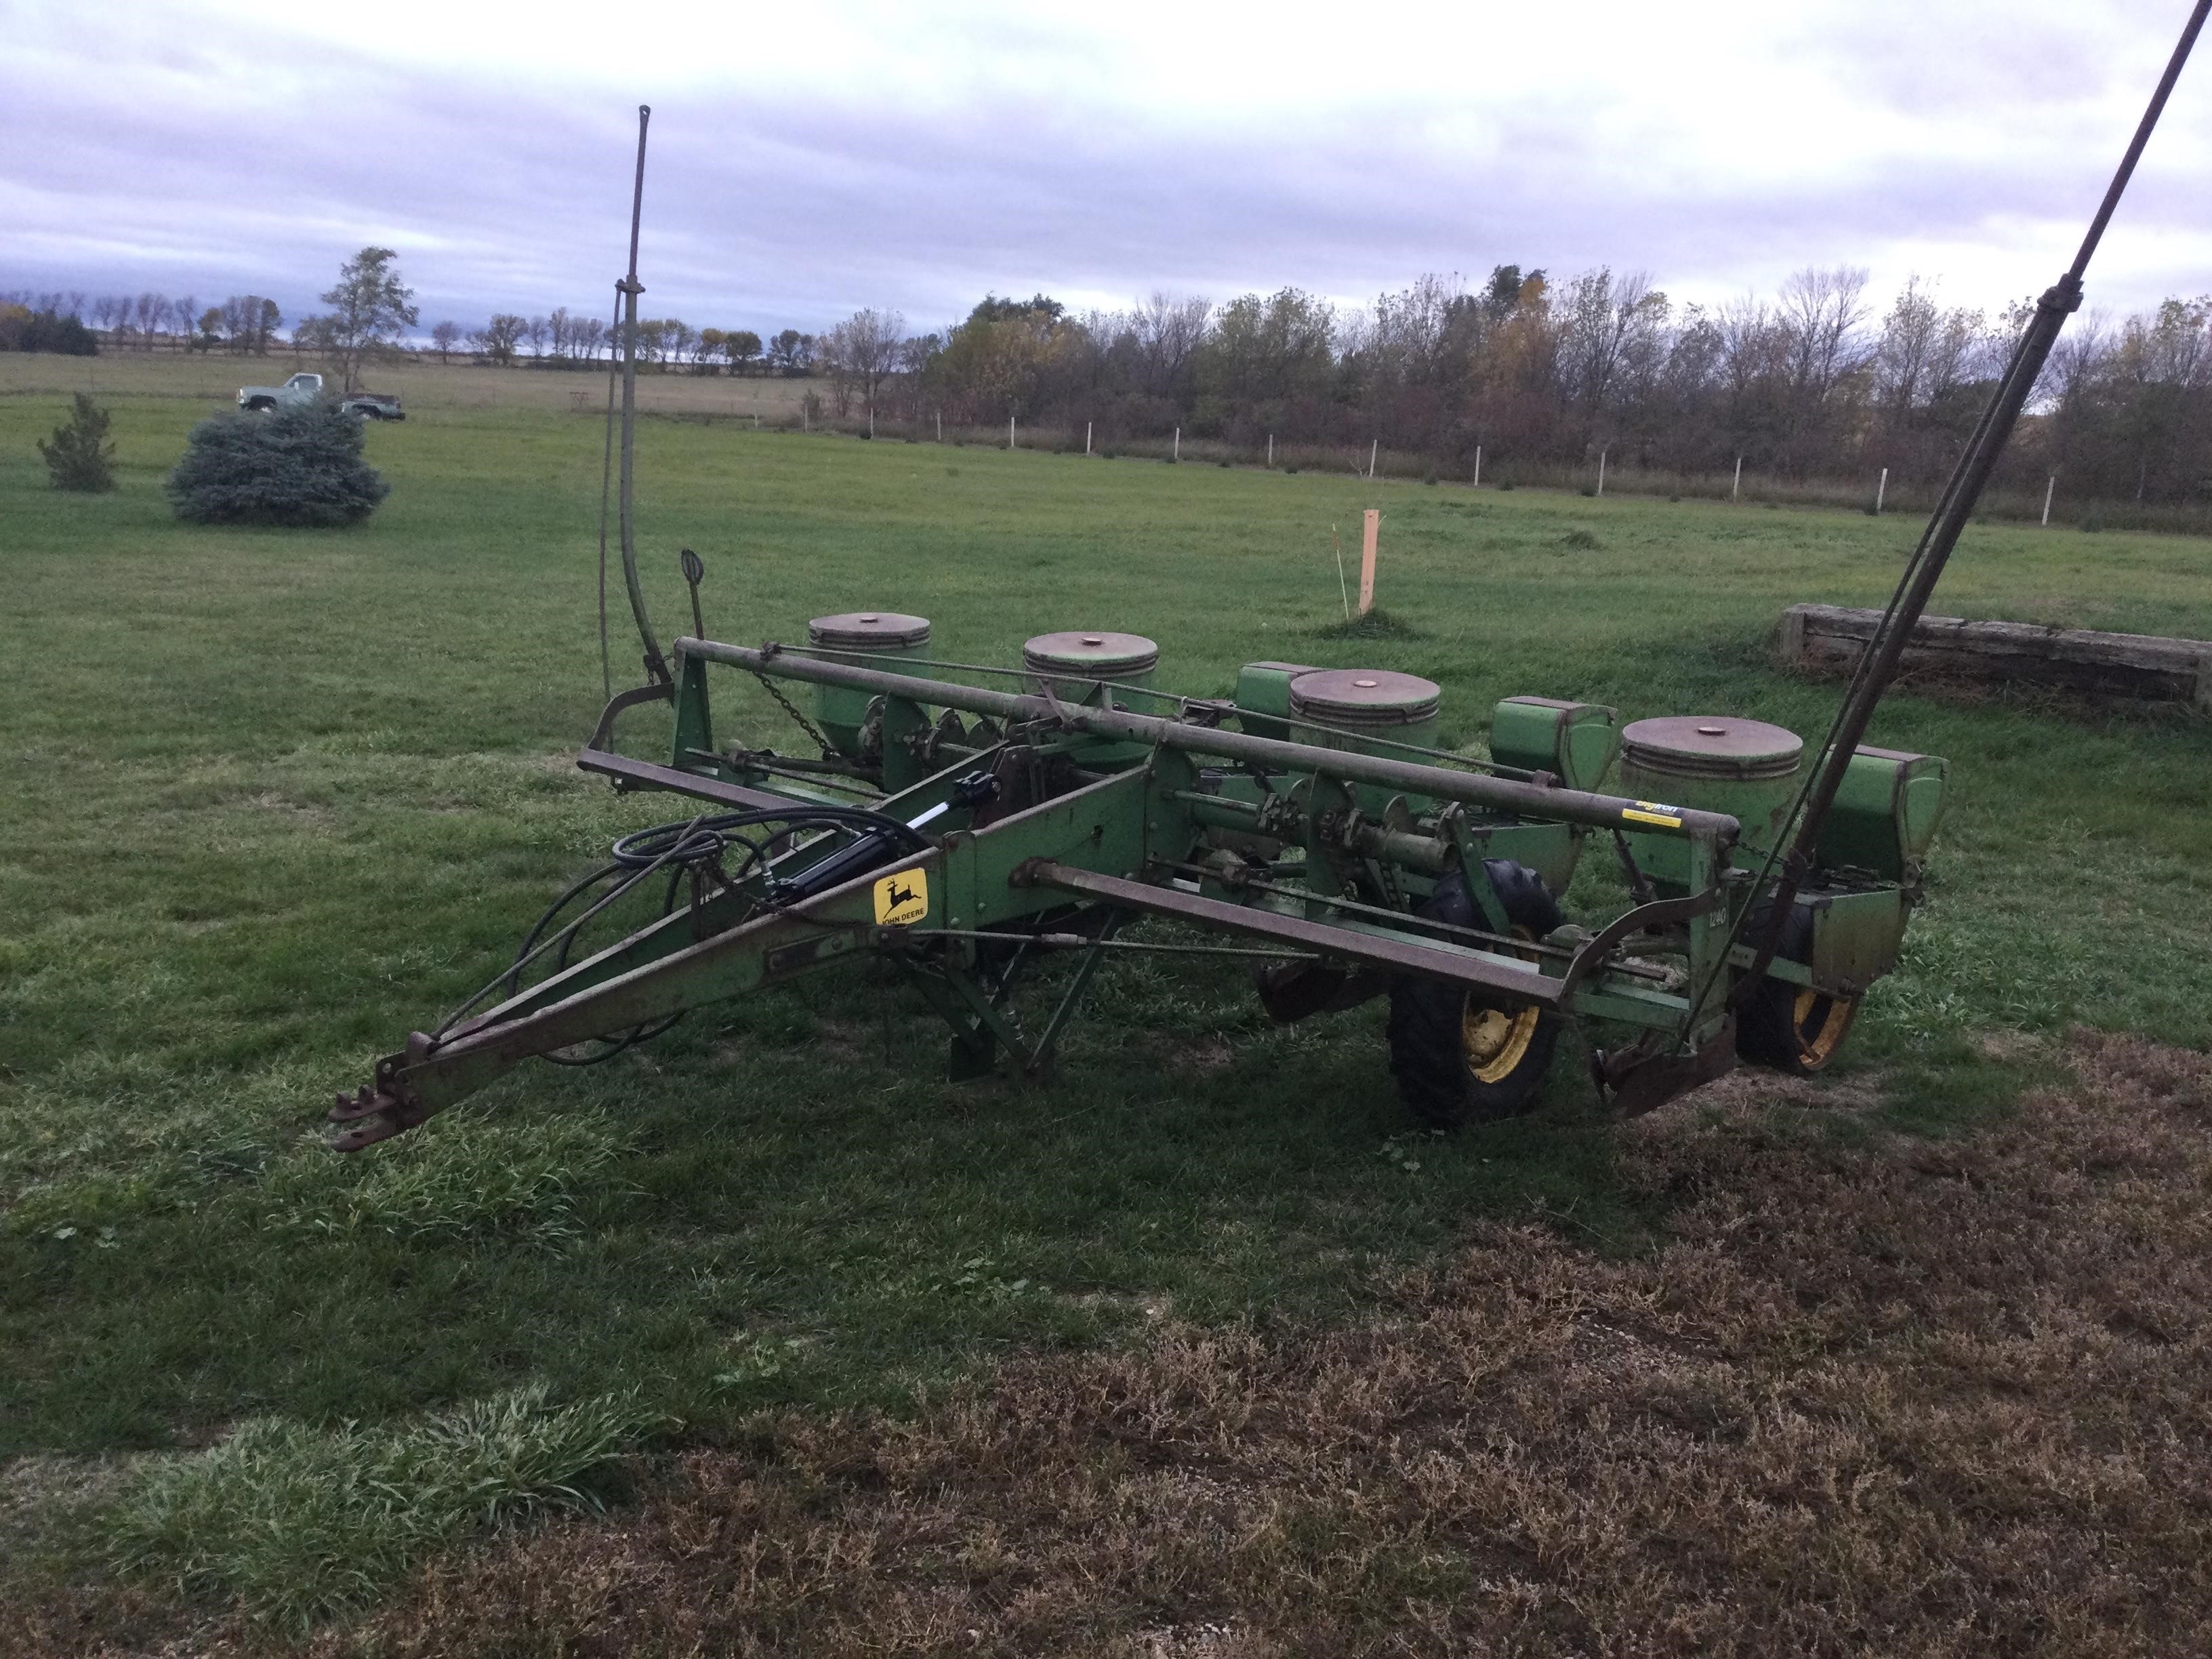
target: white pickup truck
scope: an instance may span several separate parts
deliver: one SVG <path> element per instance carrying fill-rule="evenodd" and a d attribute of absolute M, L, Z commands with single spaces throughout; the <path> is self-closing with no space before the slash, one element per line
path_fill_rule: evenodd
<path fill-rule="evenodd" d="M 239 389 L 236 399 L 240 409 L 254 412 L 266 412 L 280 407 L 314 402 L 324 395 L 324 377 L 319 374 L 305 372 L 294 374 L 280 386 L 245 386 Z M 363 392 L 344 398 L 338 404 L 342 411 L 365 419 L 404 420 L 405 416 L 398 397 Z"/>

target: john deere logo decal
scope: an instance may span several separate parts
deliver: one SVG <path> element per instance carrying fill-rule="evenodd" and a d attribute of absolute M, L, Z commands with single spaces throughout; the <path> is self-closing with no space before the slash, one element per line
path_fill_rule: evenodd
<path fill-rule="evenodd" d="M 878 926 L 906 926 L 923 920 L 929 909 L 926 873 L 918 868 L 884 877 L 873 887 L 875 920 Z"/>

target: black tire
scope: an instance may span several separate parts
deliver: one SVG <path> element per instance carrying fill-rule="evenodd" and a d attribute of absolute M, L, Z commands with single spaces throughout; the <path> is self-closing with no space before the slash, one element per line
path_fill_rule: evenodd
<path fill-rule="evenodd" d="M 1812 1075 L 1825 1070 L 1840 1050 L 1856 1018 L 1859 999 L 1835 997 L 1783 981 L 1766 977 L 1738 1008 L 1735 1048 L 1745 1061 L 1794 1075 Z M 1776 957 L 1802 964 L 1810 962 L 1814 923 L 1810 911 L 1795 906 L 1777 944 Z M 1755 915 L 1743 937 L 1753 940 L 1761 937 L 1764 919 Z"/>
<path fill-rule="evenodd" d="M 1402 1100 L 1414 1114 L 1433 1127 L 1449 1128 L 1525 1114 L 1534 1109 L 1555 1051 L 1563 1021 L 1559 1015 L 1530 1006 L 1516 1008 L 1466 988 L 1413 975 L 1400 975 L 1391 981 L 1389 1028 L 1392 1068 Z M 1565 922 L 1558 903 L 1534 871 L 1507 860 L 1492 860 L 1483 866 L 1517 935 L 1540 939 Z M 1415 914 L 1443 923 L 1481 928 L 1488 927 L 1459 874 L 1445 878 Z"/>
<path fill-rule="evenodd" d="M 272 400 L 264 398 L 258 398 L 249 401 L 246 406 L 246 412 L 263 413 L 270 412 L 274 407 Z"/>

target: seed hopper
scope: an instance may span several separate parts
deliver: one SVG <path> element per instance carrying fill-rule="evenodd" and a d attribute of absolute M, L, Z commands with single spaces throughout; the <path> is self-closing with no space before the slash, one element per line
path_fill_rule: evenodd
<path fill-rule="evenodd" d="M 1308 1019 L 1387 996 L 1390 1067 L 1407 1106 L 1439 1127 L 1514 1115 L 1534 1104 L 1570 1018 L 1586 1034 L 1599 1089 L 1621 1114 L 1644 1113 L 1741 1062 L 1810 1073 L 1834 1060 L 1868 987 L 1894 967 L 1943 810 L 1944 762 L 1865 744 L 1869 720 L 2068 316 L 2081 304 L 2083 274 L 2212 5 L 2199 0 L 2073 263 L 2034 307 L 1820 743 L 1729 713 L 1642 720 L 1621 729 L 1612 708 L 1543 696 L 1508 696 L 1493 708 L 1483 759 L 1437 747 L 1437 686 L 1406 673 L 1256 660 L 1242 667 L 1232 698 L 1180 696 L 1157 687 L 1160 653 L 1150 640 L 1102 629 L 1037 635 L 1016 663 L 975 665 L 934 657 L 925 617 L 866 611 L 816 618 L 805 641 L 749 647 L 705 638 L 697 556 L 683 554 L 695 630 L 663 655 L 642 596 L 629 511 L 635 353 L 624 358 L 621 569 L 644 649 L 645 684 L 610 698 L 578 763 L 617 787 L 686 799 L 686 816 L 625 837 L 538 922 L 514 963 L 435 1030 L 415 1033 L 330 1111 L 343 1151 L 400 1133 L 536 1055 L 574 1062 L 617 1052 L 695 1010 L 871 956 L 896 963 L 948 1024 L 951 1075 L 1045 1067 L 1107 953 L 1124 948 L 1229 955 L 1277 1020 Z M 713 688 L 730 675 L 752 676 L 807 739 L 796 755 L 719 723 Z M 1630 897 L 1610 916 L 1569 917 L 1559 902 L 1581 859 L 1613 860 Z M 665 761 L 629 757 L 614 742 L 623 715 L 650 702 L 672 706 L 674 744 Z M 586 926 L 640 892 L 658 895 L 661 915 L 601 949 L 582 945 Z M 1023 996 L 1040 961 L 1073 955 L 1048 1001 Z M 629 272 L 616 287 L 635 343 L 638 210 L 634 205 Z"/>

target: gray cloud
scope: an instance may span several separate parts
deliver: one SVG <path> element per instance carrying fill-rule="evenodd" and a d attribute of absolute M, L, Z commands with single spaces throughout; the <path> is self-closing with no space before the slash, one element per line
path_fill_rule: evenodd
<path fill-rule="evenodd" d="M 623 255 L 634 112 L 622 83 L 634 75 L 656 105 L 643 261 L 650 311 L 730 325 L 815 327 L 862 304 L 896 306 L 922 326 L 958 316 L 987 289 L 1123 301 L 1154 287 L 1225 295 L 1291 283 L 1357 302 L 1427 270 L 1482 274 L 1492 263 L 1643 269 L 1674 294 L 1713 301 L 1815 263 L 1869 264 L 1886 284 L 1914 268 L 1946 277 L 1950 297 L 1990 305 L 2042 286 L 2064 262 L 2169 43 L 2169 6 L 1801 9 L 1794 22 L 1711 63 L 1688 11 L 1682 56 L 1649 66 L 1595 61 L 1563 25 L 1556 54 L 1397 90 L 1349 72 L 1300 109 L 1265 95 L 1266 65 L 1224 68 L 1222 108 L 1146 84 L 1143 50 L 1056 28 L 1003 26 L 983 49 L 950 21 L 941 26 L 946 70 L 872 88 L 807 63 L 788 73 L 661 75 L 647 64 L 532 71 L 522 49 L 489 69 L 326 42 L 301 66 L 299 39 L 244 26 L 173 31 L 63 27 L 46 7 L 14 7 L 33 45 L 0 66 L 0 285 L 272 293 L 296 317 L 350 252 L 370 240 L 394 246 L 430 319 L 479 320 L 492 310 L 605 309 Z M 2098 272 L 2096 300 L 2118 309 L 2212 287 L 2212 236 L 2203 221 L 2212 149 L 2212 64 L 2189 76 Z M 1756 28 L 1757 10 L 1717 6 L 1711 25 Z"/>

